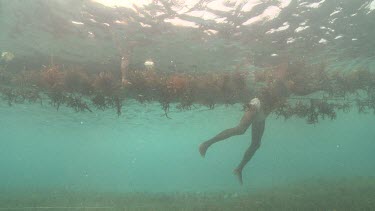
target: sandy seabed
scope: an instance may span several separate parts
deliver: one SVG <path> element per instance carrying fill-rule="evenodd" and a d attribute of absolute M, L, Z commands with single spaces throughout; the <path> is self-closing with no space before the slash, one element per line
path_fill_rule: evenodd
<path fill-rule="evenodd" d="M 332 180 L 318 180 L 277 187 L 270 189 L 239 193 L 231 192 L 210 192 L 188 193 L 184 192 L 164 193 L 153 193 L 131 192 L 126 193 L 102 192 L 89 192 L 62 190 L 35 191 L 23 190 L 2 192 L 0 196 L 0 210 L 164 210 L 162 211 L 171 210 L 371 210 L 375 209 L 375 178 L 371 177 L 359 177 L 359 178 Z"/>

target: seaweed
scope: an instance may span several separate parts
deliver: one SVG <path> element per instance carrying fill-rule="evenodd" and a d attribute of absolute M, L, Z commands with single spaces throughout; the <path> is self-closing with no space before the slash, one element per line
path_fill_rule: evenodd
<path fill-rule="evenodd" d="M 107 96 L 113 96 L 116 91 L 120 88 L 120 84 L 118 79 L 117 81 L 111 72 L 100 72 L 95 79 L 93 83 L 93 86 L 96 92 L 100 93 Z"/>
<path fill-rule="evenodd" d="M 250 88 L 246 80 L 249 74 L 245 72 L 185 73 L 166 73 L 153 71 L 135 70 L 130 70 L 127 76 L 128 84 L 122 84 L 121 79 L 111 72 L 107 71 L 95 73 L 77 68 L 72 68 L 63 71 L 59 66 L 51 65 L 40 70 L 25 70 L 18 72 L 9 72 L 0 67 L 0 91 L 3 99 L 10 105 L 27 102 L 31 103 L 42 102 L 42 96 L 47 96 L 52 106 L 59 110 L 60 106 L 64 105 L 71 108 L 77 112 L 92 111 L 90 107 L 94 107 L 99 110 L 114 109 L 119 116 L 122 112 L 123 101 L 127 98 L 132 98 L 141 103 L 147 103 L 153 101 L 158 101 L 167 118 L 172 103 L 176 103 L 176 108 L 182 110 L 190 110 L 196 104 L 201 104 L 213 110 L 218 103 L 227 105 L 246 102 L 254 96 L 261 96 L 268 92 L 268 96 L 264 102 L 266 108 L 272 109 L 276 116 L 288 119 L 294 116 L 300 118 L 306 118 L 308 123 L 316 123 L 321 119 L 335 119 L 338 111 L 349 112 L 352 107 L 357 107 L 360 113 L 371 111 L 375 112 L 375 73 L 365 69 L 361 69 L 345 73 L 337 71 L 327 71 L 325 65 L 309 65 L 302 61 L 290 62 L 287 67 L 275 67 L 267 70 L 255 71 L 253 84 Z M 285 88 L 291 96 L 285 103 L 280 95 L 285 93 Z M 310 96 L 317 92 L 322 97 Z M 275 89 L 279 92 L 272 93 Z"/>
<path fill-rule="evenodd" d="M 13 103 L 16 102 L 17 96 L 13 89 L 9 88 L 5 88 L 1 90 L 1 91 L 3 95 L 3 99 L 7 102 L 9 106 L 12 106 Z"/>
<path fill-rule="evenodd" d="M 50 66 L 52 67 L 48 67 L 42 70 L 41 75 L 41 79 L 42 86 L 43 86 L 47 89 L 61 89 L 63 84 L 64 75 L 63 72 L 60 71 L 58 66 Z"/>
<path fill-rule="evenodd" d="M 83 101 L 81 96 L 76 96 L 72 94 L 66 96 L 66 106 L 72 108 L 77 112 L 82 112 L 88 110 L 86 111 L 92 112 L 92 111 L 89 107 L 87 103 Z"/>
<path fill-rule="evenodd" d="M 168 114 L 170 107 L 170 101 L 169 103 L 166 99 L 165 101 L 161 101 L 160 103 L 164 112 L 164 114 L 168 119 L 172 119 L 168 116 Z"/>
<path fill-rule="evenodd" d="M 48 96 L 50 100 L 50 104 L 54 107 L 55 107 L 57 111 L 59 110 L 60 106 L 60 105 L 64 103 L 66 98 L 62 91 L 56 90 L 54 91 L 50 91 L 52 92 L 47 93 L 47 97 Z"/>
<path fill-rule="evenodd" d="M 114 98 L 114 107 L 116 108 L 116 112 L 118 116 L 120 116 L 122 112 L 121 113 L 122 107 L 122 100 L 117 96 L 115 97 Z"/>
<path fill-rule="evenodd" d="M 324 120 L 326 115 L 327 116 L 332 120 L 336 119 L 337 114 L 336 113 L 334 110 L 334 107 L 335 105 L 326 101 L 320 100 L 316 105 L 318 110 L 317 111 Z"/>
<path fill-rule="evenodd" d="M 361 113 L 367 113 L 368 108 L 371 107 L 370 102 L 366 100 L 362 100 L 358 99 L 356 100 L 356 104 L 358 108 L 358 112 Z"/>
<path fill-rule="evenodd" d="M 293 106 L 288 103 L 284 103 L 279 106 L 275 109 L 274 113 L 279 117 L 283 116 L 285 120 L 293 116 L 296 116 L 300 118 L 306 118 L 308 124 L 315 124 L 319 122 L 319 118 L 324 119 L 327 117 L 332 120 L 336 118 L 335 107 L 341 106 L 341 104 L 330 103 L 325 100 L 321 99 L 310 99 L 306 101 L 308 102 L 303 102 L 303 100 L 298 100 Z"/>
<path fill-rule="evenodd" d="M 87 95 L 92 93 L 93 92 L 93 88 L 91 82 L 90 84 L 90 79 L 87 73 L 83 71 L 74 70 L 70 70 L 65 73 L 64 80 L 64 88 L 67 92 L 76 93 L 80 93 L 85 94 Z"/>
<path fill-rule="evenodd" d="M 10 83 L 11 81 L 13 76 L 12 75 L 11 73 L 6 71 L 4 67 L 3 69 L 0 65 L 0 84 L 5 85 L 11 84 Z"/>
<path fill-rule="evenodd" d="M 180 105 L 179 103 L 176 107 L 181 110 L 191 110 L 192 105 L 193 107 L 194 99 L 192 94 L 192 90 L 191 89 L 187 89 L 183 95 L 181 100 Z"/>
<path fill-rule="evenodd" d="M 105 96 L 101 94 L 96 94 L 91 100 L 93 104 L 96 108 L 104 111 L 104 110 L 108 108 L 108 106 L 107 101 Z"/>
<path fill-rule="evenodd" d="M 39 99 L 41 106 L 42 104 L 42 98 L 38 90 L 34 89 L 22 89 L 18 91 L 20 98 L 22 98 L 22 102 L 24 102 L 26 100 L 30 103 L 36 103 Z"/>
<path fill-rule="evenodd" d="M 164 114 L 168 119 L 172 119 L 168 116 L 169 108 L 170 110 L 171 96 L 172 98 L 170 90 L 166 84 L 161 90 L 161 95 L 159 101 L 161 105 L 164 112 Z"/>

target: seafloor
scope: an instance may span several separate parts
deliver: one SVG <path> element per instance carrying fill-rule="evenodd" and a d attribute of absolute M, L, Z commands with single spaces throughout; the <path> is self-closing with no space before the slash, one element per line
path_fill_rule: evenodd
<path fill-rule="evenodd" d="M 252 191 L 247 193 L 225 192 L 197 192 L 185 193 L 181 192 L 171 193 L 148 193 L 136 192 L 132 193 L 100 192 L 74 192 L 68 190 L 52 191 L 14 191 L 10 192 L 2 190 L 0 197 L 1 210 L 114 210 L 159 210 L 163 211 L 170 210 L 372 210 L 375 206 L 375 178 L 371 177 L 358 177 L 358 178 L 331 180 L 318 180 L 295 184 L 290 184 L 286 186 L 258 191 Z"/>

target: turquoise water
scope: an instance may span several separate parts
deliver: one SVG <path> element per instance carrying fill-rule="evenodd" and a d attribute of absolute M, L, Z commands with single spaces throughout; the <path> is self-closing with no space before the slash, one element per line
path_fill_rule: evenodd
<path fill-rule="evenodd" d="M 375 78 L 374 31 L 375 1 L 278 0 L 270 1 L 236 0 L 121 1 L 101 0 L 70 1 L 62 0 L 0 1 L 0 210 L 268 210 L 375 210 L 375 129 Z M 267 119 L 261 146 L 243 172 L 244 185 L 240 184 L 233 172 L 251 141 L 251 129 L 242 135 L 229 138 L 210 147 L 204 159 L 199 155 L 198 146 L 223 130 L 237 125 L 244 112 L 240 103 L 225 107 L 221 102 L 240 102 L 239 93 L 253 94 L 253 88 L 263 87 L 272 90 L 274 83 L 286 79 L 284 88 L 291 86 L 293 102 L 316 103 L 320 113 L 332 114 L 326 104 L 314 98 L 329 98 L 327 102 L 336 102 L 337 116 L 335 120 L 321 120 L 316 124 L 307 124 L 304 118 L 291 118 L 286 121 L 271 114 Z M 195 100 L 191 110 L 179 111 L 173 103 L 167 117 L 158 101 L 165 103 L 174 102 L 189 103 Z M 99 103 L 88 103 L 93 112 L 75 112 L 65 105 L 80 109 L 82 104 L 95 98 Z M 114 109 L 95 110 L 95 106 L 115 106 L 123 98 L 122 113 L 119 117 Z M 353 105 L 353 109 L 345 114 L 338 106 L 347 101 Z M 132 85 L 125 83 L 132 70 L 134 80 Z M 63 102 L 58 111 L 51 104 L 59 101 Z M 356 112 L 361 105 L 368 113 Z M 200 104 L 215 105 L 211 110 Z M 146 100 L 143 105 L 133 99 Z M 301 113 L 308 116 L 311 108 Z M 44 98 L 41 106 L 37 96 Z M 309 91 L 314 94 L 300 97 Z"/>
<path fill-rule="evenodd" d="M 310 125 L 299 119 L 293 119 L 286 121 L 271 116 L 267 119 L 266 130 L 260 149 L 244 171 L 244 186 L 240 186 L 232 171 L 238 163 L 250 141 L 251 134 L 250 130 L 241 136 L 233 137 L 210 148 L 205 159 L 201 158 L 197 149 L 200 142 L 209 138 L 224 129 L 234 126 L 242 115 L 240 106 L 221 106 L 213 110 L 199 108 L 182 112 L 173 109 L 170 114 L 171 119 L 165 118 L 158 104 L 142 105 L 137 103 L 127 102 L 124 106 L 124 113 L 119 118 L 112 112 L 76 113 L 64 108 L 58 111 L 48 106 L 31 105 L 27 104 L 10 107 L 3 102 L 0 109 L 3 124 L 0 130 L 2 138 L 0 149 L 0 164 L 2 171 L 0 183 L 1 189 L 64 189 L 73 191 L 154 192 L 209 192 L 226 191 L 245 192 L 258 189 L 277 187 L 287 184 L 319 179 L 336 179 L 363 176 L 375 176 L 375 169 L 372 161 L 375 148 L 373 140 L 375 133 L 373 127 L 375 120 L 371 114 L 358 114 L 354 111 L 346 114 L 339 114 L 336 121 L 325 120 L 315 125 Z"/>

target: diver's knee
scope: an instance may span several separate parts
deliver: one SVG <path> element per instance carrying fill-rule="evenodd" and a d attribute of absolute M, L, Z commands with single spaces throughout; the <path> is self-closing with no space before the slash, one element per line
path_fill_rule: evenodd
<path fill-rule="evenodd" d="M 253 144 L 252 142 L 251 147 L 256 150 L 259 149 L 261 144 L 259 143 L 257 143 Z"/>
<path fill-rule="evenodd" d="M 247 129 L 248 128 L 242 127 L 236 127 L 236 133 L 237 135 L 241 135 L 245 133 Z"/>

